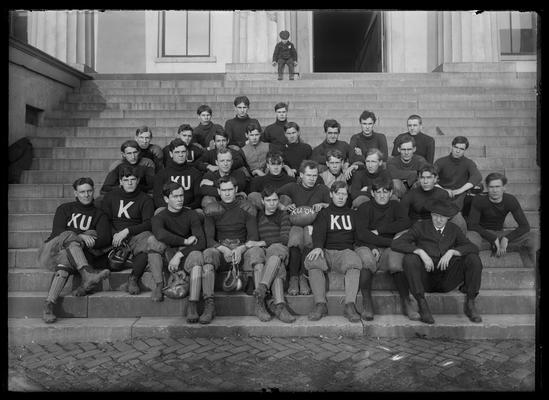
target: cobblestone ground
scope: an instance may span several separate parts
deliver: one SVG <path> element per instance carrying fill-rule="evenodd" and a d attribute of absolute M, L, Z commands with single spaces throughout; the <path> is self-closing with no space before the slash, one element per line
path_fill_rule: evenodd
<path fill-rule="evenodd" d="M 305 338 L 227 337 L 210 339 L 202 338 L 148 338 L 106 343 L 69 343 L 45 345 L 9 346 L 9 357 L 8 390 L 13 391 L 296 391 L 530 391 L 535 390 L 535 346 L 532 340 L 457 340 L 453 339 L 309 337 Z"/>

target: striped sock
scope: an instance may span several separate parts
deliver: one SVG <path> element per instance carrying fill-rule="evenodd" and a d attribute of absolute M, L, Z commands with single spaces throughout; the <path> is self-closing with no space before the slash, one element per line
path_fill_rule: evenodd
<path fill-rule="evenodd" d="M 283 280 L 280 278 L 275 278 L 272 284 L 272 290 L 275 304 L 283 303 L 285 302 L 284 295 Z"/>
<path fill-rule="evenodd" d="M 259 263 L 255 265 L 254 264 L 254 269 L 253 273 L 254 281 L 255 288 L 258 288 L 262 278 L 264 269 L 264 264 L 260 263 Z M 268 284 L 267 287 L 269 287 Z"/>
<path fill-rule="evenodd" d="M 201 284 L 202 278 L 202 267 L 198 265 L 192 268 L 190 276 L 190 284 L 189 301 L 198 301 L 200 297 Z"/>
<path fill-rule="evenodd" d="M 280 264 L 280 258 L 277 256 L 271 256 L 267 261 L 264 269 L 263 276 L 260 282 L 264 284 L 269 288 L 274 278 L 277 274 Z"/>
<path fill-rule="evenodd" d="M 68 278 L 69 274 L 66 270 L 57 270 L 53 278 L 46 300 L 52 303 L 55 303 L 59 296 Z"/>
<path fill-rule="evenodd" d="M 325 286 L 325 277 L 323 272 L 319 269 L 309 269 L 309 280 L 315 303 L 326 303 Z M 358 282 L 358 276 L 357 279 Z"/>
<path fill-rule="evenodd" d="M 355 268 L 351 268 L 346 271 L 344 279 L 345 289 L 345 303 L 355 303 L 357 294 L 358 292 L 359 284 L 360 270 Z"/>
<path fill-rule="evenodd" d="M 71 265 L 79 270 L 84 267 L 89 266 L 88 261 L 85 256 L 83 250 L 77 242 L 71 242 L 66 249 L 67 255 Z"/>
<path fill-rule="evenodd" d="M 202 276 L 202 288 L 204 300 L 205 299 L 214 297 L 215 274 L 213 265 L 209 264 L 205 264 L 202 268 L 203 273 Z"/>

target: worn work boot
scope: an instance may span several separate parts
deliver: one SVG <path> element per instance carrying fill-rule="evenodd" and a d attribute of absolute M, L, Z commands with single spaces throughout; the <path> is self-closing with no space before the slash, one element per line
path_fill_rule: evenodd
<path fill-rule="evenodd" d="M 409 298 L 401 299 L 403 313 L 411 320 L 415 321 L 420 320 L 420 316 L 418 312 L 415 310 L 411 297 L 407 297 Z"/>
<path fill-rule="evenodd" d="M 421 321 L 428 324 L 434 324 L 434 320 L 431 313 L 427 302 L 425 298 L 422 298 L 418 300 L 418 302 L 419 312 Z"/>
<path fill-rule="evenodd" d="M 351 302 L 345 304 L 343 314 L 350 322 L 359 322 L 361 321 L 361 317 L 357 312 L 355 307 L 355 303 Z"/>
<path fill-rule="evenodd" d="M 189 323 L 197 323 L 199 319 L 199 316 L 197 310 L 197 302 L 195 301 L 189 301 L 187 307 L 186 321 Z"/>
<path fill-rule="evenodd" d="M 252 276 L 248 276 L 245 288 L 244 290 L 247 295 L 254 295 L 255 284 L 253 280 Z"/>
<path fill-rule="evenodd" d="M 295 316 L 291 314 L 288 308 L 286 303 L 279 303 L 274 306 L 274 312 L 276 317 L 281 321 L 287 323 L 291 323 L 295 322 L 296 318 Z"/>
<path fill-rule="evenodd" d="M 258 288 L 254 291 L 255 301 L 255 314 L 259 319 L 260 321 L 265 322 L 269 321 L 273 318 L 269 313 L 266 308 L 265 299 L 267 288 L 264 284 L 259 284 Z"/>
<path fill-rule="evenodd" d="M 316 303 L 312 311 L 308 314 L 308 319 L 312 321 L 317 321 L 328 314 L 328 311 L 326 303 Z"/>
<path fill-rule="evenodd" d="M 131 295 L 136 295 L 140 294 L 141 290 L 140 290 L 138 282 L 138 278 L 131 274 L 130 274 L 128 279 L 128 283 L 127 290 Z"/>
<path fill-rule="evenodd" d="M 164 300 L 164 296 L 162 291 L 163 283 L 156 283 L 156 285 L 152 291 L 151 296 L 151 300 L 155 302 L 160 302 Z"/>
<path fill-rule="evenodd" d="M 367 269 L 362 269 L 360 272 L 360 288 L 362 296 L 363 308 L 361 315 L 362 319 L 369 321 L 373 320 L 374 318 L 373 301 L 371 295 L 371 290 L 373 278 L 373 272 Z"/>
<path fill-rule="evenodd" d="M 464 306 L 464 311 L 467 316 L 470 320 L 471 321 L 475 323 L 479 323 L 483 321 L 479 314 L 476 308 L 474 299 L 467 299 Z"/>
<path fill-rule="evenodd" d="M 212 297 L 210 298 L 205 299 L 205 305 L 204 310 L 202 314 L 199 319 L 200 324 L 209 324 L 213 319 L 215 315 L 215 309 L 214 298 Z"/>
<path fill-rule="evenodd" d="M 287 294 L 291 296 L 295 296 L 299 294 L 299 277 L 297 276 L 291 276 L 289 282 L 288 290 Z"/>
<path fill-rule="evenodd" d="M 91 266 L 85 266 L 78 270 L 81 276 L 82 280 L 81 284 L 73 293 L 73 295 L 78 296 L 82 296 L 86 295 L 92 291 L 102 280 L 108 278 L 110 275 L 110 271 L 106 269 L 96 272 Z"/>
<path fill-rule="evenodd" d="M 47 323 L 51 323 L 55 322 L 57 318 L 56 317 L 53 311 L 53 303 L 50 303 L 52 302 L 46 300 L 44 304 L 43 312 L 43 316 L 42 317 L 44 322 Z"/>
<path fill-rule="evenodd" d="M 302 295 L 307 295 L 311 294 L 311 290 L 309 285 L 307 277 L 303 274 L 302 273 L 299 277 L 299 294 Z"/>

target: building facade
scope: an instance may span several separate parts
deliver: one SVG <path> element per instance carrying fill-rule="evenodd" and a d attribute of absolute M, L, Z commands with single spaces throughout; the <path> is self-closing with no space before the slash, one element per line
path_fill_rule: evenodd
<path fill-rule="evenodd" d="M 472 11 L 370 11 L 366 10 L 306 11 L 197 11 L 193 10 L 167 11 L 89 11 L 72 10 L 68 11 L 11 11 L 11 30 L 13 36 L 84 72 L 111 73 L 184 73 L 275 72 L 270 63 L 280 30 L 288 30 L 298 51 L 300 72 L 379 72 L 402 73 L 430 72 L 447 63 L 514 62 L 518 72 L 536 72 L 537 13 L 533 12 L 503 11 L 476 12 Z"/>

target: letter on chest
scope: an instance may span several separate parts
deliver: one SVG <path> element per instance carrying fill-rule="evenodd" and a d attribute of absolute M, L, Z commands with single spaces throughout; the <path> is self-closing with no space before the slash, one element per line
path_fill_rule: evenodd
<path fill-rule="evenodd" d="M 117 216 L 119 218 L 121 218 L 123 214 L 125 218 L 130 219 L 131 219 L 130 215 L 128 214 L 128 210 L 134 203 L 134 201 L 130 201 L 126 204 L 124 204 L 124 200 L 120 200 L 120 203 Z"/>
<path fill-rule="evenodd" d="M 72 213 L 71 218 L 67 223 L 67 227 L 74 227 L 75 229 L 79 229 L 83 231 L 89 230 L 91 226 L 92 218 L 92 216 L 82 215 L 84 214 L 78 213 Z"/>
<path fill-rule="evenodd" d="M 330 215 L 330 230 L 352 230 L 351 216 L 349 215 Z"/>
<path fill-rule="evenodd" d="M 191 177 L 190 175 L 188 176 L 170 176 L 171 181 L 173 182 L 180 183 L 184 189 L 186 191 L 190 189 L 191 187 Z"/>

